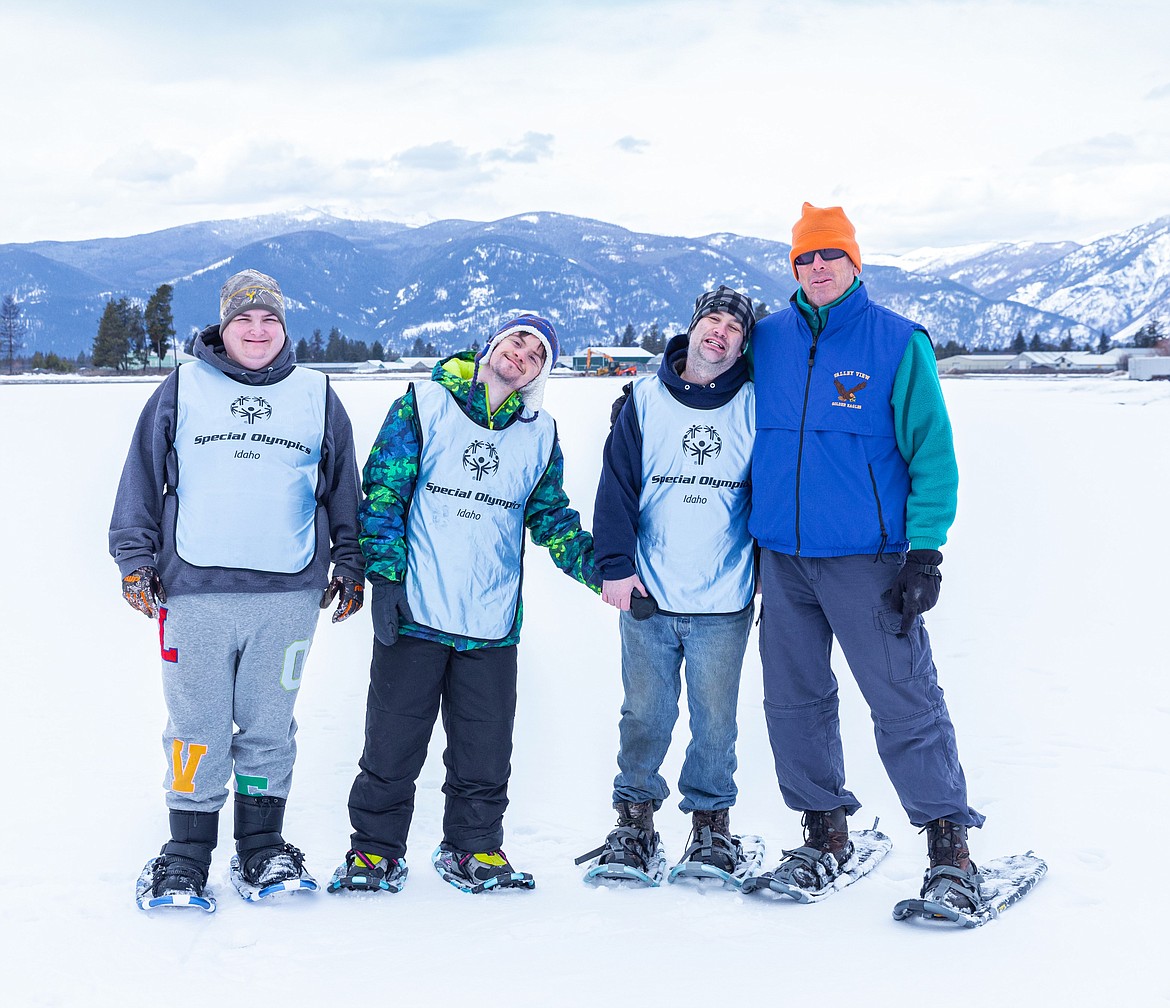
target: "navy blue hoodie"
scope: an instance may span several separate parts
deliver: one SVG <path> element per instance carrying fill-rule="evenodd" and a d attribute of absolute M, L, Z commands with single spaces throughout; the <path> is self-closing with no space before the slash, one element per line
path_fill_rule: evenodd
<path fill-rule="evenodd" d="M 639 503 L 642 487 L 642 436 L 635 409 L 627 396 L 605 445 L 602 470 L 595 501 L 593 532 L 596 567 L 604 580 L 620 580 L 636 574 L 635 558 L 639 519 Z M 668 342 L 657 376 L 673 397 L 684 405 L 697 410 L 716 409 L 731 401 L 751 376 L 747 358 L 742 356 L 725 372 L 710 383 L 701 385 L 685 381 L 679 376 L 686 363 L 689 334 L 677 334 Z"/>

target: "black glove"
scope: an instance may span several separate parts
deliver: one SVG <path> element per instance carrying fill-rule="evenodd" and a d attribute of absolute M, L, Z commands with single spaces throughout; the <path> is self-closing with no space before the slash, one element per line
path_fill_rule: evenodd
<path fill-rule="evenodd" d="M 405 585 L 401 582 L 394 582 L 379 576 L 370 576 L 373 597 L 371 612 L 374 631 L 376 639 L 385 646 L 390 646 L 397 642 L 400 625 L 405 622 L 413 622 L 414 618 L 407 601 Z"/>
<path fill-rule="evenodd" d="M 918 617 L 935 606 L 939 596 L 942 576 L 938 566 L 942 561 L 942 553 L 936 550 L 908 550 L 905 557 L 905 562 L 894 582 L 891 591 L 891 605 L 894 611 L 902 614 L 900 633 L 906 635 Z"/>
<path fill-rule="evenodd" d="M 622 388 L 622 395 L 617 398 L 613 403 L 611 407 L 610 422 L 610 429 L 612 430 L 615 424 L 623 406 L 633 391 L 633 382 L 625 384 Z"/>
<path fill-rule="evenodd" d="M 158 570 L 152 566 L 141 566 L 122 579 L 122 591 L 124 599 L 135 609 L 143 613 L 150 619 L 158 618 L 160 605 L 167 601 L 167 596 L 162 584 Z"/>
<path fill-rule="evenodd" d="M 332 623 L 339 623 L 360 610 L 363 604 L 364 584 L 344 575 L 335 575 L 330 581 L 323 594 L 320 604 L 320 609 L 328 609 L 334 597 L 338 598 L 337 608 L 332 616 Z"/>
<path fill-rule="evenodd" d="M 658 613 L 658 608 L 655 598 L 647 592 L 644 596 L 635 589 L 630 598 L 630 614 L 635 620 L 642 621 Z"/>

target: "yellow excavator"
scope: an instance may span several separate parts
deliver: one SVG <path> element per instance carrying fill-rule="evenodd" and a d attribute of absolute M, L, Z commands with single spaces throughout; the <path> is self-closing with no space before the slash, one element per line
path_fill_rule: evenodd
<path fill-rule="evenodd" d="M 586 352 L 586 362 L 584 372 L 587 376 L 591 374 L 601 376 L 612 374 L 622 376 L 638 374 L 636 365 L 632 364 L 618 367 L 612 356 L 600 350 L 589 347 Z M 609 362 L 607 366 L 598 366 L 595 370 L 591 370 L 592 358 L 595 354 Z"/>

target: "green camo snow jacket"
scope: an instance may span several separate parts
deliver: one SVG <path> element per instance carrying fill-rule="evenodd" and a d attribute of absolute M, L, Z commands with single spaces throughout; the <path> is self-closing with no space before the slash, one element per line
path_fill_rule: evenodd
<path fill-rule="evenodd" d="M 397 582 L 404 580 L 407 564 L 406 520 L 418 477 L 421 438 L 416 413 L 413 388 L 392 404 L 363 470 L 363 500 L 359 509 L 359 540 L 366 562 L 367 575 Z M 524 520 L 533 542 L 548 549 L 555 564 L 568 575 L 599 593 L 601 575 L 595 570 L 592 536 L 581 527 L 579 513 L 572 508 L 563 487 L 564 458 L 557 440 L 547 468 L 527 504 Z M 430 377 L 447 389 L 468 417 L 486 429 L 499 429 L 517 421 L 524 404 L 515 392 L 492 413 L 483 386 L 478 383 L 472 396 L 473 352 L 465 351 L 437 363 Z M 503 639 L 490 642 L 447 634 L 411 623 L 403 623 L 400 633 L 449 645 L 458 650 L 518 644 L 523 617 L 522 601 L 510 633 Z"/>

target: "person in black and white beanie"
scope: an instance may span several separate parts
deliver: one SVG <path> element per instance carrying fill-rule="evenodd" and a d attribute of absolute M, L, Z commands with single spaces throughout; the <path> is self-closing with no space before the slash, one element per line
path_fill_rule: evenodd
<path fill-rule="evenodd" d="M 606 444 L 594 511 L 594 538 L 604 600 L 620 610 L 623 697 L 618 768 L 611 797 L 619 818 L 588 872 L 596 876 L 658 876 L 665 867 L 652 818 L 671 791 L 660 772 L 677 718 L 681 675 L 685 674 L 692 738 L 679 776 L 680 809 L 692 817 L 691 839 L 675 871 L 703 874 L 735 873 L 745 862 L 744 846 L 730 830 L 729 809 L 735 802 L 737 706 L 741 668 L 753 616 L 753 541 L 747 530 L 750 501 L 750 459 L 755 432 L 754 388 L 745 356 L 755 322 L 751 299 L 732 288 L 721 286 L 698 297 L 688 331 L 669 340 L 657 374 L 634 382 Z"/>

